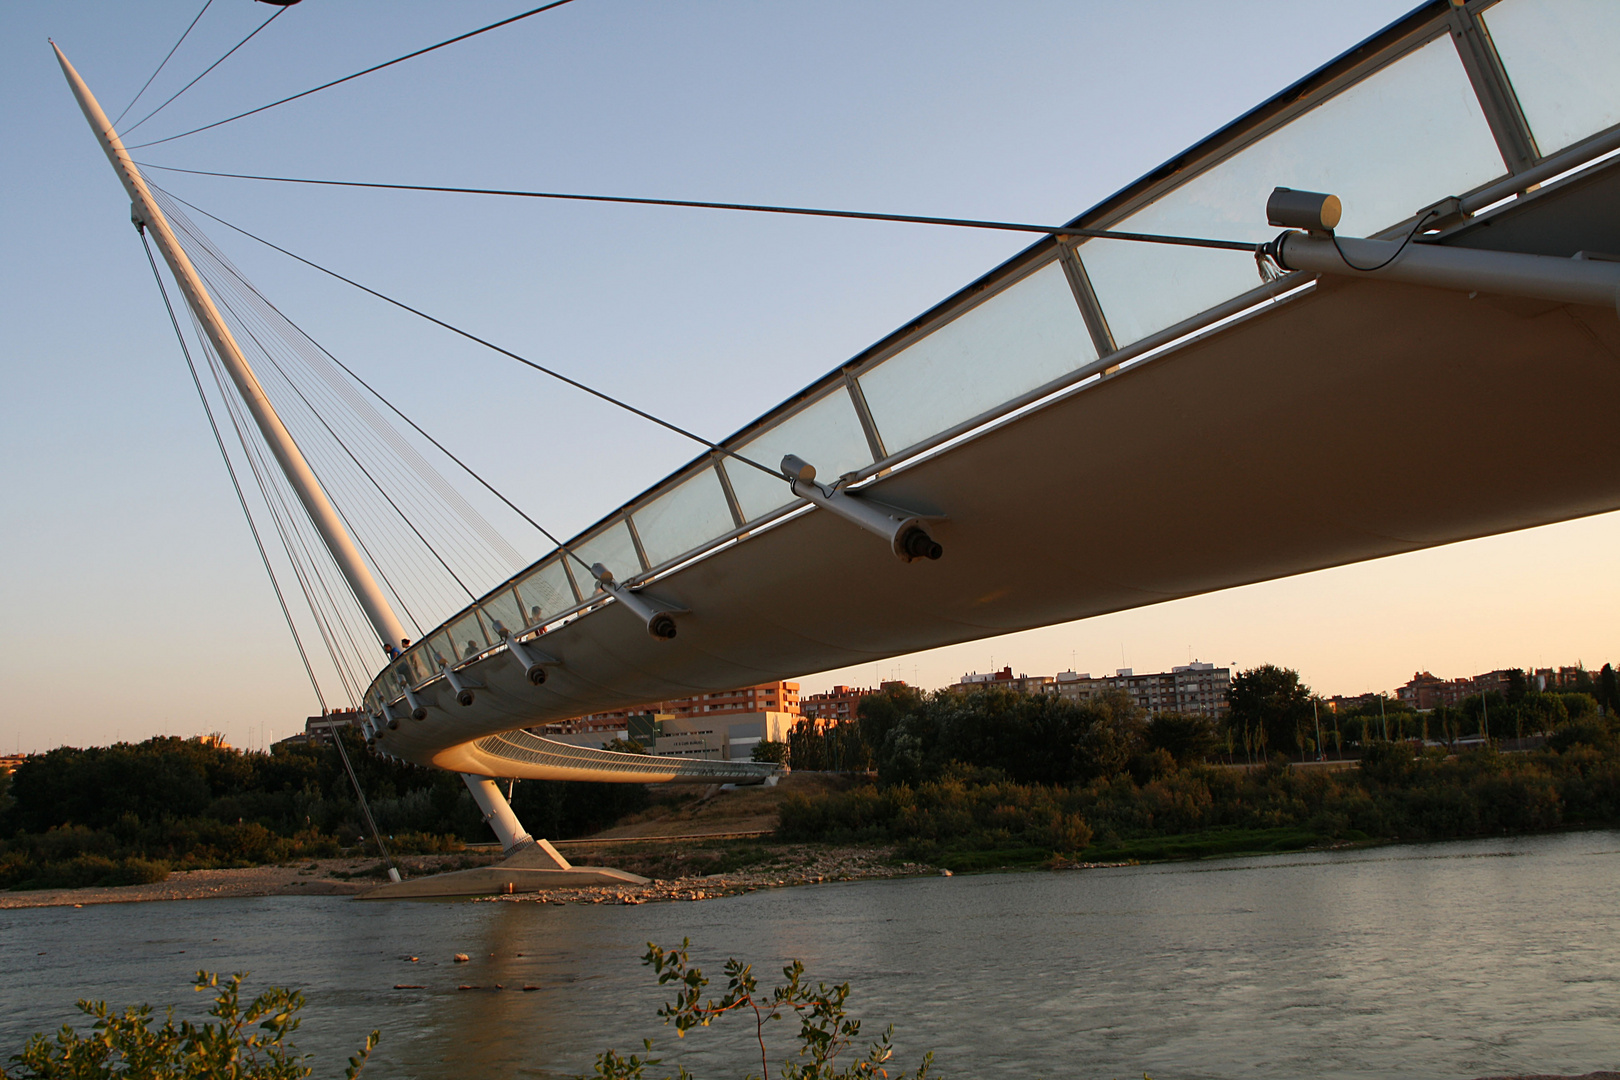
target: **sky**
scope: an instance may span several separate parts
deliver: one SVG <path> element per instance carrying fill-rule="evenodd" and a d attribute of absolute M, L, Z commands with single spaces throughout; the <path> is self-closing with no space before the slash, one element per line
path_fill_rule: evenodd
<path fill-rule="evenodd" d="M 236 123 L 137 152 L 140 160 L 183 168 L 803 205 L 1031 221 L 1065 221 L 1402 14 L 1405 3 L 1138 3 L 576 3 Z M 127 104 L 202 4 L 9 4 L 0 9 L 0 133 L 8 147 L 0 267 L 0 452 L 7 463 L 0 559 L 0 753 L 221 730 L 238 747 L 289 735 L 317 708 L 222 467 L 128 217 L 128 204 L 74 103 L 45 39 L 54 37 L 113 116 Z M 302 188 L 154 173 L 170 191 L 310 257 L 715 438 L 729 433 L 1018 250 L 1027 241 L 1001 234 L 895 224 L 774 218 L 703 211 Z M 898 677 L 928 687 L 1007 664 L 1020 672 L 1159 670 L 1191 660 L 1290 666 L 1324 695 L 1394 688 L 1421 668 L 1449 678 L 1509 665 L 1600 664 L 1615 657 L 1620 515 L 1605 515 L 806 677 L 803 692 Z M 557 534 L 573 534 L 691 457 L 691 446 L 214 228 L 210 234 L 276 304 Z M 303 0 L 127 140 L 177 134 L 520 11 L 523 4 Z M 216 0 L 123 126 L 155 107 L 276 9 L 246 0 Z M 527 558 L 546 546 L 507 519 L 498 522 Z"/>

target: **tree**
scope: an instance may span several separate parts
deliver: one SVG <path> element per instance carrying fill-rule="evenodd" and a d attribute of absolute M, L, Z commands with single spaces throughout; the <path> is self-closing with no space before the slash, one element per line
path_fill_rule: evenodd
<path fill-rule="evenodd" d="M 751 760 L 757 762 L 764 762 L 787 765 L 789 757 L 789 744 L 781 741 L 762 740 L 752 749 Z"/>
<path fill-rule="evenodd" d="M 1218 743 L 1218 737 L 1211 719 L 1198 715 L 1167 712 L 1155 715 L 1146 725 L 1145 740 L 1148 748 L 1165 750 L 1179 763 L 1202 761 L 1213 753 Z"/>
<path fill-rule="evenodd" d="M 1600 705 L 1606 714 L 1613 715 L 1620 707 L 1620 681 L 1612 664 L 1606 663 L 1600 671 L 1597 696 Z"/>
<path fill-rule="evenodd" d="M 1230 695 L 1230 722 L 1241 731 L 1254 733 L 1252 740 L 1258 748 L 1268 746 L 1275 752 L 1296 753 L 1301 748 L 1300 731 L 1311 719 L 1311 692 L 1301 681 L 1296 671 L 1267 664 L 1240 673 L 1234 677 Z"/>

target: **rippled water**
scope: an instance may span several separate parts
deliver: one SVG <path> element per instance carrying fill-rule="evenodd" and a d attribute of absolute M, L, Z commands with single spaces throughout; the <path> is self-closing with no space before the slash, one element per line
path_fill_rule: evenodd
<path fill-rule="evenodd" d="M 566 1076 L 589 1070 L 594 1053 L 607 1045 L 636 1050 L 645 1034 L 672 1052 L 677 1040 L 652 1017 L 663 996 L 637 961 L 646 941 L 689 938 L 716 975 L 725 955 L 745 957 L 768 974 L 786 957 L 803 957 L 813 976 L 854 983 L 853 1008 L 874 1029 L 893 1021 L 904 1068 L 930 1047 L 946 1077 L 1385 1077 L 1473 1077 L 1521 1071 L 1577 1073 L 1620 1066 L 1620 942 L 1615 890 L 1620 870 L 1620 832 L 1589 833 L 1113 869 L 830 884 L 696 903 L 582 907 L 520 903 L 359 903 L 343 899 L 265 898 L 0 911 L 0 1049 L 8 1057 L 30 1032 L 73 1020 L 75 996 L 199 1006 L 186 981 L 195 969 L 252 970 L 254 979 L 300 987 L 312 1002 L 298 1045 L 317 1054 L 317 1075 L 337 1075 L 358 1034 L 380 1026 L 384 1039 L 368 1075 L 421 1077 Z M 691 1034 L 678 1047 L 699 1076 L 740 1075 L 750 1058 L 741 1023 Z M 454 951 L 470 952 L 472 964 L 452 965 Z M 508 988 L 458 992 L 458 983 Z M 424 983 L 426 990 L 392 990 L 394 983 Z"/>

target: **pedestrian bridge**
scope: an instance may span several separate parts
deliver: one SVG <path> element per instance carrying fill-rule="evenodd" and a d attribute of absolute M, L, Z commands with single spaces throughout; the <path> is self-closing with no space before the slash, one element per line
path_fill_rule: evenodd
<path fill-rule="evenodd" d="M 443 624 L 377 676 L 366 697 L 380 751 L 408 760 L 481 775 L 624 779 L 654 762 L 568 747 L 512 729 L 839 667 L 1620 508 L 1620 318 L 1620 159 L 1605 158 L 1620 147 L 1620 12 L 1604 2 L 1503 0 L 1498 5 L 1429 3 L 1073 221 L 1074 227 L 1268 242 L 1267 198 L 1277 186 L 1336 194 L 1342 203 L 1341 246 L 1295 232 L 1279 253 L 1280 275 L 1265 281 L 1253 253 L 1056 236 L 1037 242 L 723 441 L 727 452 L 697 458 Z M 766 475 L 791 454 L 798 481 Z M 944 549 L 937 559 L 918 549 L 916 529 Z"/>

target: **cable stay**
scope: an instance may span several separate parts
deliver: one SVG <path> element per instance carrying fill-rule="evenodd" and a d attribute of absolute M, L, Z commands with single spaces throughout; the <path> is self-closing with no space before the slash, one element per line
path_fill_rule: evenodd
<path fill-rule="evenodd" d="M 1046 225 L 992 220 L 773 205 L 506 189 L 302 178 L 196 170 L 136 162 L 142 168 L 193 175 L 301 185 L 492 196 L 546 200 L 674 207 L 929 225 L 1050 235 L 1061 238 L 1118 240 L 1127 242 L 1238 251 L 1253 254 L 1260 245 L 1253 242 L 1088 228 L 1072 224 Z"/>
<path fill-rule="evenodd" d="M 792 480 L 778 468 L 770 467 L 600 390 L 494 343 L 473 333 L 396 299 L 293 252 L 205 210 L 169 192 L 168 197 L 236 232 L 318 271 L 539 372 L 683 437 L 727 458 L 740 462 L 776 479 Z M 545 535 L 561 548 L 562 542 L 543 529 Z"/>
<path fill-rule="evenodd" d="M 414 51 L 309 89 L 218 121 L 171 136 L 130 147 L 135 149 L 169 142 L 228 124 L 328 89 L 465 40 L 571 3 L 574 0 L 552 0 L 554 1 L 480 28 Z"/>
<path fill-rule="evenodd" d="M 213 438 L 228 472 L 232 486 L 251 532 L 257 549 L 300 658 L 323 714 L 328 711 L 328 706 L 268 555 L 258 528 L 251 514 L 236 471 L 227 452 L 210 404 L 204 391 L 188 346 L 175 315 L 166 287 L 159 272 L 143 229 L 141 235 L 143 246 L 193 383 L 204 409 Z"/>
<path fill-rule="evenodd" d="M 160 73 L 211 5 L 212 0 L 205 0 L 203 6 L 151 75 L 142 86 L 135 96 L 112 122 L 114 128 L 134 106 Z"/>
<path fill-rule="evenodd" d="M 437 497 L 452 486 L 417 454 L 389 453 L 404 440 L 350 387 L 347 396 L 333 393 L 332 378 L 311 382 L 287 366 L 287 360 L 296 359 L 318 376 L 330 355 L 301 331 L 286 335 L 277 324 L 297 328 L 267 304 L 239 272 L 196 244 L 197 233 L 178 217 L 173 222 L 237 333 L 239 343 L 269 361 L 260 370 L 265 391 L 283 399 L 285 419 L 302 431 L 299 441 L 337 502 L 333 504 L 420 635 L 424 624 L 389 565 L 417 576 L 417 594 L 433 596 L 429 606 L 436 611 L 456 610 L 474 595 L 473 585 L 451 559 L 477 568 L 477 577 L 500 580 L 527 563 L 458 493 L 453 500 Z M 401 519 L 453 585 L 455 597 L 420 585 L 419 559 L 397 551 L 391 559 L 365 539 L 367 535 L 396 546 Z M 423 472 L 434 482 L 411 495 L 411 507 L 401 500 L 404 491 L 389 489 Z M 365 523 L 353 514 L 376 503 L 387 522 L 372 514 Z M 376 468 L 378 455 L 413 468 Z M 453 527 L 433 529 L 438 539 L 427 530 L 434 520 Z M 340 416 L 372 422 L 340 425 Z M 493 536 L 504 553 L 479 538 Z M 318 387 L 326 391 L 319 401 L 313 393 Z M 469 517 L 478 528 L 467 533 Z M 344 407 L 358 400 L 362 408 Z"/>
<path fill-rule="evenodd" d="M 235 265 L 167 197 L 153 190 L 190 250 L 206 263 L 212 263 L 229 278 L 219 286 L 243 299 L 275 341 L 290 347 L 300 362 L 337 395 L 346 407 L 428 486 L 434 496 L 470 527 L 509 570 L 516 571 L 529 563 L 483 515 L 383 417 L 351 385 L 358 384 L 470 476 L 500 497 L 476 472 L 271 303 Z M 534 521 L 504 498 L 508 506 L 532 526 Z M 246 322 L 246 312 L 238 312 L 238 317 Z"/>
<path fill-rule="evenodd" d="M 127 129 L 124 134 L 129 134 L 151 119 L 195 85 L 227 59 L 288 10 L 288 7 L 280 7 L 262 23 L 175 93 L 141 119 Z"/>

